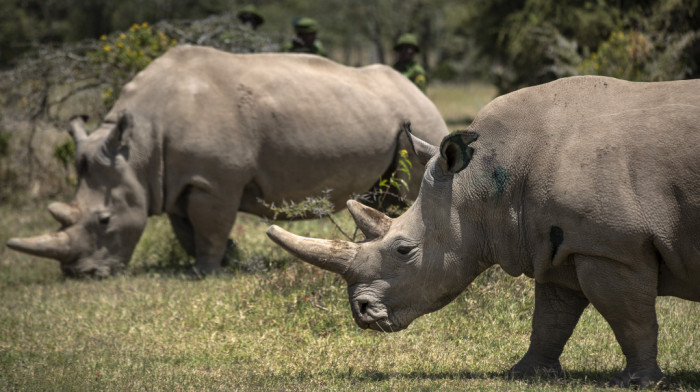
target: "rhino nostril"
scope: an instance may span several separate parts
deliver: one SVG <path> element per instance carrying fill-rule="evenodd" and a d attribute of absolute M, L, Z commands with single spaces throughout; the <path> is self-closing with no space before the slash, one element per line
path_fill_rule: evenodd
<path fill-rule="evenodd" d="M 369 306 L 369 302 L 365 300 L 363 301 L 359 301 L 359 313 L 364 316 L 365 314 L 366 316 Z"/>

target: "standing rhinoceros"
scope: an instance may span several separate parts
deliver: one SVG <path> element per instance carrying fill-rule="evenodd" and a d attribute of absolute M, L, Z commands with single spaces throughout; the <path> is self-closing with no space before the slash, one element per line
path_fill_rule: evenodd
<path fill-rule="evenodd" d="M 497 99 L 483 109 L 468 130 L 447 136 L 438 148 L 416 139 L 413 144 L 428 162 L 418 198 L 405 215 L 392 219 L 350 200 L 348 207 L 367 239 L 360 243 L 302 238 L 273 226 L 267 232 L 274 241 L 307 262 L 338 273 L 346 279 L 352 311 L 359 327 L 395 332 L 407 327 L 417 316 L 442 308 L 465 289 L 480 272 L 497 263 L 511 276 L 524 274 L 536 280 L 533 328 L 529 350 L 509 372 L 515 377 L 538 372 L 561 373 L 559 357 L 585 307 L 591 302 L 611 326 L 627 360 L 627 367 L 611 381 L 613 385 L 651 384 L 664 378 L 657 362 L 656 296 L 666 294 L 700 302 L 700 80 L 656 83 L 634 83 L 603 77 L 573 77 L 518 91 Z"/>
<path fill-rule="evenodd" d="M 179 242 L 196 258 L 195 268 L 203 274 L 219 269 L 237 210 L 264 216 L 270 212 L 258 199 L 270 202 L 299 201 L 332 188 L 332 202 L 341 206 L 351 194 L 368 192 L 383 174 L 395 167 L 401 144 L 410 142 L 401 136 L 401 124 L 410 119 L 428 140 L 438 143 L 447 133 L 446 125 L 430 100 L 407 79 L 387 66 L 377 65 L 360 68 L 347 67 L 314 55 L 286 54 L 255 54 L 237 55 L 202 47 L 186 46 L 171 49 L 129 82 L 100 127 L 88 136 L 79 117 L 72 121 L 72 132 L 77 148 L 78 189 L 73 204 L 52 203 L 48 209 L 63 226 L 57 233 L 31 238 L 10 240 L 7 245 L 16 250 L 60 260 L 63 272 L 70 275 L 93 274 L 103 277 L 127 264 L 150 215 L 167 212 Z M 424 166 L 416 163 L 412 186 L 407 198 L 416 198 Z"/>

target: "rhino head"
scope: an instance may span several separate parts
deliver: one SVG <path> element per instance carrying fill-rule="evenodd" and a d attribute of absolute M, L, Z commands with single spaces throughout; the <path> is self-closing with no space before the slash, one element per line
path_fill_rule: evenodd
<path fill-rule="evenodd" d="M 273 225 L 266 232 L 273 241 L 298 258 L 322 268 L 339 274 L 346 280 L 352 313 L 358 326 L 386 332 L 394 332 L 404 329 L 417 317 L 442 308 L 463 291 L 472 280 L 491 265 L 479 257 L 479 244 L 477 232 L 470 235 L 470 223 L 463 224 L 464 218 L 458 214 L 459 209 L 452 204 L 452 179 L 455 174 L 465 168 L 473 150 L 467 145 L 477 137 L 475 133 L 462 133 L 446 138 L 439 149 L 413 137 L 414 148 L 424 164 L 429 160 L 417 200 L 405 213 L 396 218 L 390 218 L 380 212 L 352 200 L 347 201 L 347 206 L 358 227 L 366 237 L 364 241 L 357 243 L 299 237 Z"/>
<path fill-rule="evenodd" d="M 132 116 L 122 111 L 114 122 L 105 121 L 100 127 L 88 136 L 84 126 L 84 118 L 78 117 L 71 120 L 70 132 L 76 146 L 76 164 L 78 176 L 78 185 L 74 201 L 70 204 L 55 202 L 48 207 L 51 214 L 62 226 L 57 232 L 30 238 L 11 238 L 6 245 L 12 249 L 34 255 L 59 260 L 63 273 L 69 276 L 90 275 L 100 277 L 108 276 L 121 269 L 127 264 L 145 226 L 147 218 L 147 202 L 142 184 L 137 173 L 130 163 L 130 151 L 126 135 L 133 127 Z"/>

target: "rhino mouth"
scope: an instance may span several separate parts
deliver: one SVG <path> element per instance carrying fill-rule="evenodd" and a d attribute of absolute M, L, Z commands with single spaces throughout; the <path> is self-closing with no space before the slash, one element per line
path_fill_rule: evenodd
<path fill-rule="evenodd" d="M 351 306 L 354 320 L 358 326 L 363 329 L 370 329 L 381 332 L 396 332 L 406 328 L 393 320 L 391 316 L 392 312 L 384 305 L 371 300 L 366 297 L 360 297 L 352 301 Z"/>
<path fill-rule="evenodd" d="M 393 323 L 392 323 L 388 316 L 366 325 L 365 329 L 369 328 L 375 331 L 387 333 L 397 332 L 406 328 Z"/>

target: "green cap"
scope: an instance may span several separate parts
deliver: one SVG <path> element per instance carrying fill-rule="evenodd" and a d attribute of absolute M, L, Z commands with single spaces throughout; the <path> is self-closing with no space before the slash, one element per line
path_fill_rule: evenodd
<path fill-rule="evenodd" d="M 402 46 L 406 45 L 414 47 L 415 51 L 419 53 L 420 49 L 416 35 L 410 33 L 406 33 L 406 34 L 401 35 L 396 42 L 395 47 L 394 45 L 394 50 L 398 50 L 400 46 Z"/>
<path fill-rule="evenodd" d="M 238 12 L 237 17 L 241 20 L 248 19 L 252 19 L 258 24 L 262 24 L 265 20 L 254 5 L 247 5 Z"/>
<path fill-rule="evenodd" d="M 306 17 L 301 17 L 293 21 L 293 25 L 296 33 L 316 33 L 318 30 L 318 24 L 314 19 Z"/>

